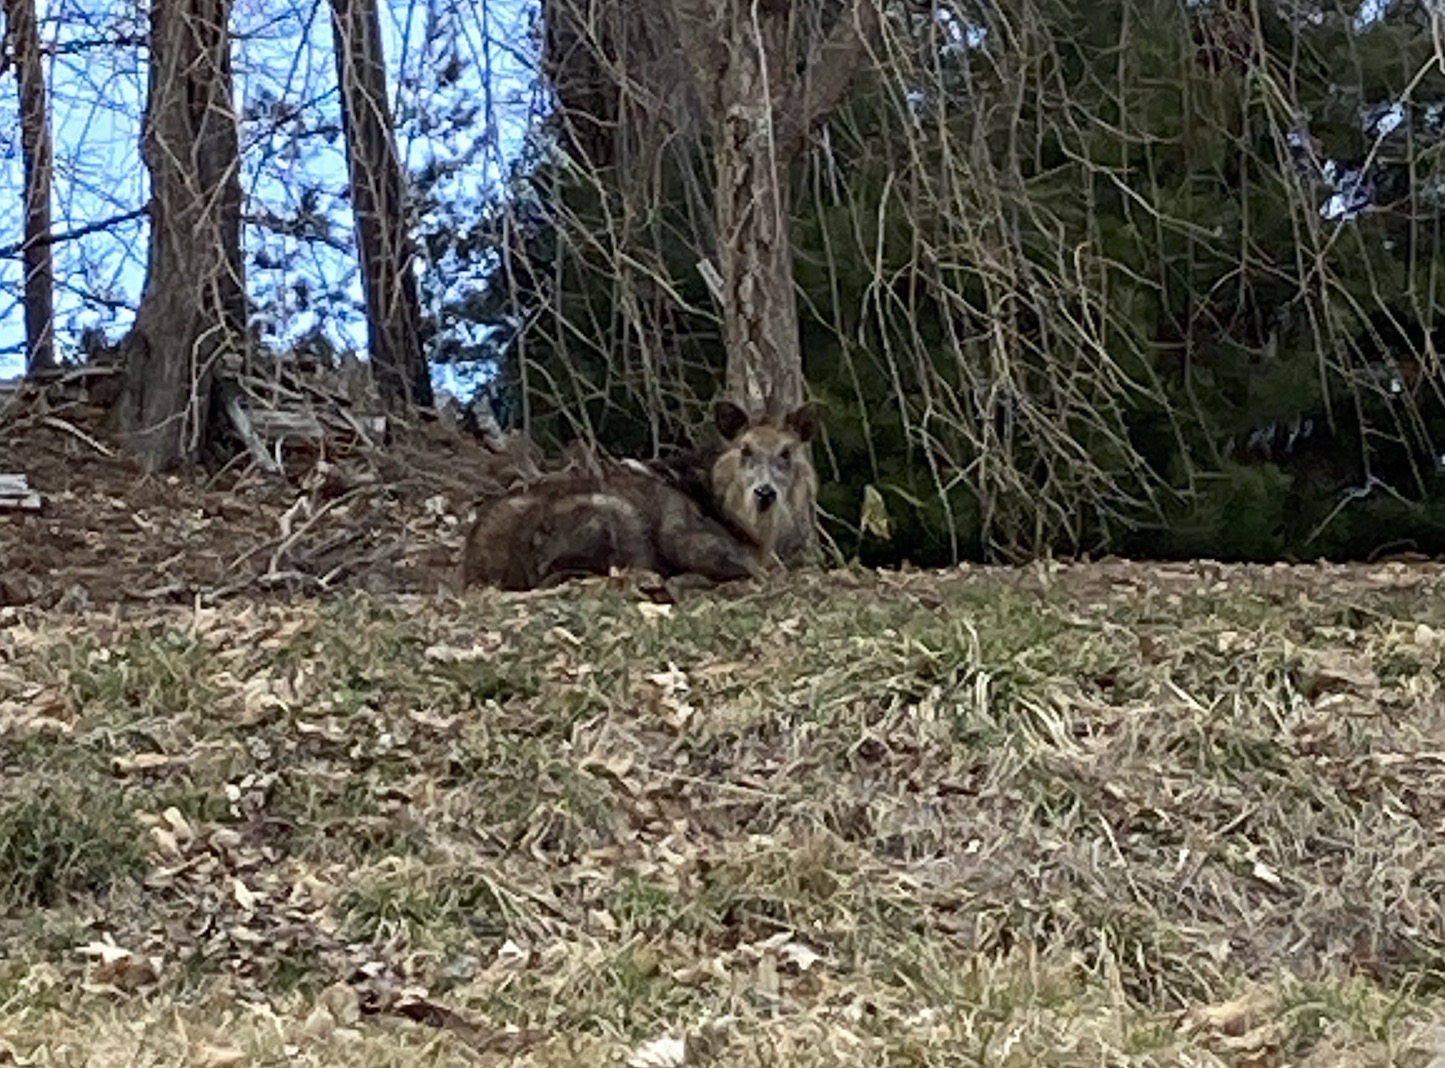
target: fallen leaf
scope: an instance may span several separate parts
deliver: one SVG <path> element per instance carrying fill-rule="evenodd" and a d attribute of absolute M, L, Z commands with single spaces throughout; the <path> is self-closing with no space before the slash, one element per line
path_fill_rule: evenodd
<path fill-rule="evenodd" d="M 677 1068 L 688 1063 L 686 1042 L 682 1037 L 663 1036 L 644 1043 L 633 1052 L 626 1062 L 629 1068 Z"/>
<path fill-rule="evenodd" d="M 112 767 L 116 774 L 126 775 L 155 770 L 169 766 L 173 762 L 171 757 L 165 754 L 153 752 L 144 752 L 126 756 L 117 756 L 112 761 Z"/>
<path fill-rule="evenodd" d="M 1301 691 L 1308 700 L 1315 701 L 1328 694 L 1348 693 L 1358 696 L 1368 696 L 1379 690 L 1379 678 L 1370 664 L 1345 654 L 1333 653 L 1319 655 L 1300 672 Z"/>
<path fill-rule="evenodd" d="M 238 878 L 233 878 L 231 882 L 232 895 L 239 906 L 246 912 L 253 912 L 256 908 L 258 896 L 252 891 Z"/>
<path fill-rule="evenodd" d="M 160 961 L 156 958 L 145 957 L 109 942 L 92 942 L 79 949 L 82 955 L 94 958 L 88 976 L 90 983 L 114 986 L 124 990 L 131 990 L 141 986 L 157 982 L 160 977 Z"/>
<path fill-rule="evenodd" d="M 1269 886 L 1278 887 L 1282 885 L 1282 881 L 1278 873 L 1270 866 L 1257 860 L 1252 867 L 1252 875 Z"/>
<path fill-rule="evenodd" d="M 864 486 L 860 520 L 861 529 L 866 534 L 884 541 L 889 540 L 891 536 L 890 519 L 886 504 L 880 492 L 873 485 L 869 484 Z"/>
<path fill-rule="evenodd" d="M 195 1063 L 202 1068 L 232 1068 L 245 1062 L 247 1058 L 243 1051 L 235 1047 L 227 1046 L 216 1046 L 203 1043 L 196 1048 L 195 1055 Z"/>
<path fill-rule="evenodd" d="M 1237 1038 L 1253 1032 L 1276 1016 L 1279 1007 L 1277 997 L 1268 989 L 1256 987 L 1226 1002 L 1193 1008 L 1185 1017 L 1185 1025 L 1189 1030 L 1213 1033 L 1217 1036 Z"/>

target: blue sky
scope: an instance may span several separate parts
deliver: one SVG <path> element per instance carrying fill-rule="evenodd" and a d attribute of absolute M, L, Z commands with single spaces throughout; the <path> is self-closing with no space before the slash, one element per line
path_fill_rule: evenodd
<path fill-rule="evenodd" d="M 127 35 L 143 41 L 145 5 L 116 0 L 38 0 L 48 67 L 56 164 L 52 227 L 61 235 L 135 210 L 144 204 L 147 184 L 137 145 L 145 86 L 144 50 L 138 47 L 86 47 L 87 42 Z M 482 144 L 459 143 L 456 136 L 430 138 L 403 127 L 400 148 L 409 170 L 435 157 L 470 160 L 450 181 L 459 192 L 476 195 L 493 187 L 518 148 L 536 102 L 527 24 L 531 0 L 459 0 L 453 13 L 408 0 L 380 0 L 394 111 L 406 110 L 396 88 L 403 80 L 426 85 L 442 42 L 454 44 L 464 67 L 460 88 L 485 106 Z M 336 116 L 335 72 L 327 0 L 236 0 L 233 22 L 237 105 L 267 96 L 307 107 L 309 116 Z M 147 234 L 143 219 L 55 246 L 57 335 L 63 355 L 84 326 L 100 325 L 114 338 L 128 325 L 143 283 Z M 344 146 L 310 138 L 300 150 L 283 133 L 272 136 L 259 120 L 242 125 L 243 185 L 247 214 L 296 209 L 301 177 L 339 190 L 345 180 Z M 320 286 L 342 280 L 355 305 L 362 299 L 353 260 L 343 251 L 319 242 L 300 244 L 255 226 L 246 226 L 246 248 L 293 257 L 287 276 L 301 270 Z M 14 77 L 0 77 L 0 247 L 18 243 L 23 236 L 20 206 L 23 183 Z M 24 354 L 20 261 L 0 259 L 0 378 L 19 372 Z M 365 325 L 358 314 L 324 322 L 335 342 L 365 350 Z M 323 204 L 330 237 L 352 244 L 349 212 Z M 250 288 L 284 296 L 280 271 L 251 268 Z M 312 324 L 306 311 L 285 308 L 288 337 Z"/>

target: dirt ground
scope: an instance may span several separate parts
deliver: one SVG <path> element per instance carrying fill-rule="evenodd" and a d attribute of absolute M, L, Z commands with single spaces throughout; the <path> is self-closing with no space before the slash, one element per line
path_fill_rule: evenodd
<path fill-rule="evenodd" d="M 266 474 L 244 455 L 219 472 L 147 477 L 105 430 L 101 411 L 80 401 L 58 405 L 33 400 L 0 407 L 0 474 L 20 474 L 44 498 L 40 512 L 0 509 L 0 605 L 73 608 L 119 603 L 214 602 L 236 594 L 315 594 L 361 588 L 374 592 L 428 592 L 453 583 L 465 521 L 474 498 L 493 483 L 500 459 L 462 431 L 434 423 L 393 427 L 393 438 L 383 449 L 330 440 L 323 448 L 292 449 L 285 455 L 286 475 Z"/>

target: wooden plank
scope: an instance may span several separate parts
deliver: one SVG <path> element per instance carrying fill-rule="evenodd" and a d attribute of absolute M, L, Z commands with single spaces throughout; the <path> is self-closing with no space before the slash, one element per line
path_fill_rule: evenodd
<path fill-rule="evenodd" d="M 0 473 L 0 510 L 12 510 L 39 511 L 42 506 L 42 498 L 40 494 L 29 487 L 27 477 L 23 474 L 12 474 Z"/>

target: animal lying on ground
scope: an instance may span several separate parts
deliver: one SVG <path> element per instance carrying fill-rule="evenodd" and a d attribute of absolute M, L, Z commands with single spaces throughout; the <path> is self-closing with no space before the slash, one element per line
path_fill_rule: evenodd
<path fill-rule="evenodd" d="M 651 570 L 666 579 L 687 574 L 714 583 L 761 576 L 779 553 L 804 539 L 818 480 L 805 448 L 820 426 L 817 406 L 805 404 L 782 419 L 752 418 L 735 403 L 724 401 L 715 406 L 714 420 L 724 442 L 707 462 L 651 467 L 630 460 L 609 466 L 596 475 L 561 475 L 541 480 L 522 492 L 487 502 L 467 536 L 462 563 L 462 585 L 487 584 L 510 590 L 545 588 L 586 574 L 608 574 L 611 568 Z"/>

